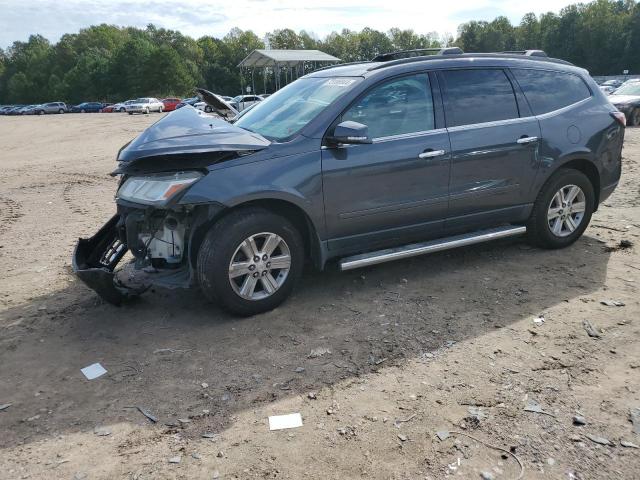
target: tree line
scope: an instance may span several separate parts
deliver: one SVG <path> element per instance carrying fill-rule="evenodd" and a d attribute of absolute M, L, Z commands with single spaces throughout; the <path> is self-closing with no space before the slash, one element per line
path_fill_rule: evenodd
<path fill-rule="evenodd" d="M 255 85 L 257 90 L 273 91 L 276 71 L 257 71 L 252 81 L 250 72 L 240 72 L 237 66 L 253 49 L 319 49 L 346 62 L 372 59 L 376 54 L 399 50 L 459 45 L 466 52 L 490 52 L 535 49 L 545 50 L 549 56 L 562 58 L 587 69 L 594 75 L 621 74 L 626 68 L 632 73 L 640 73 L 640 4 L 635 0 L 595 0 L 590 3 L 567 6 L 558 13 L 526 14 L 518 25 L 512 25 L 506 17 L 498 17 L 491 21 L 470 21 L 459 26 L 457 35 L 422 34 L 392 27 L 387 33 L 364 27 L 360 32 L 347 29 L 332 33 L 321 39 L 305 31 L 296 32 L 290 29 L 275 30 L 260 38 L 250 30 L 232 29 L 223 39 L 209 36 L 193 39 L 178 32 L 150 25 L 143 29 L 102 24 L 64 35 L 54 45 L 41 35 L 33 35 L 25 42 L 16 41 L 5 50 L 0 49 L 0 103 L 32 103 L 61 100 L 74 103 L 85 100 L 114 101 L 141 96 L 183 96 L 191 94 L 195 86 L 202 86 L 220 94 L 233 95 L 240 93 L 241 83 Z"/>

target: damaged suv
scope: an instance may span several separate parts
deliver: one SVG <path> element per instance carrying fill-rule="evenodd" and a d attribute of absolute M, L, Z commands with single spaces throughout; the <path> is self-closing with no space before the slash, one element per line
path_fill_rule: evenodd
<path fill-rule="evenodd" d="M 344 270 L 525 233 L 534 244 L 547 248 L 567 247 L 584 232 L 595 209 L 614 191 L 620 176 L 625 117 L 612 106 L 586 71 L 536 51 L 502 54 L 463 54 L 458 48 L 437 51 L 384 54 L 371 61 L 322 69 L 302 77 L 239 116 L 214 95 L 205 100 L 215 106 L 216 117 L 187 106 L 165 116 L 120 150 L 115 174 L 121 178 L 116 197 L 117 212 L 92 238 L 79 240 L 72 263 L 78 276 L 105 299 L 116 304 L 152 285 L 175 287 L 199 286 L 204 295 L 235 314 L 249 315 L 275 308 L 290 294 L 308 259 L 320 270 L 334 258 Z M 133 260 L 116 272 L 116 266 L 128 251 Z"/>

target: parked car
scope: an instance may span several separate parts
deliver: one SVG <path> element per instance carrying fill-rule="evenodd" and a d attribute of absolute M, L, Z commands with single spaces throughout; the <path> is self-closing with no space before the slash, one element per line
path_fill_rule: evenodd
<path fill-rule="evenodd" d="M 26 105 L 13 105 L 6 110 L 5 115 L 18 115 L 20 110 Z"/>
<path fill-rule="evenodd" d="M 103 104 L 103 109 L 102 107 L 101 113 L 111 113 L 115 112 L 114 108 L 115 104 Z"/>
<path fill-rule="evenodd" d="M 103 107 L 103 103 L 99 102 L 85 102 L 71 107 L 71 112 L 76 113 L 96 113 L 101 112 Z"/>
<path fill-rule="evenodd" d="M 615 87 L 609 86 L 600 85 L 599 87 L 601 91 L 607 95 L 609 95 L 615 91 L 616 89 Z"/>
<path fill-rule="evenodd" d="M 230 103 L 235 109 L 239 111 L 239 112 L 252 105 L 263 100 L 264 99 L 257 95 L 239 95 L 234 97 Z"/>
<path fill-rule="evenodd" d="M 67 105 L 63 102 L 51 102 L 43 104 L 36 107 L 35 113 L 40 115 L 49 114 L 65 114 L 68 110 Z"/>
<path fill-rule="evenodd" d="M 623 84 L 622 80 L 615 79 L 611 79 L 602 83 L 601 86 L 614 88 L 614 90 L 618 88 Z"/>
<path fill-rule="evenodd" d="M 19 109 L 18 112 L 19 115 L 31 115 L 35 114 L 35 109 L 40 105 L 26 105 Z"/>
<path fill-rule="evenodd" d="M 188 105 L 194 106 L 197 103 L 201 101 L 200 98 L 196 96 L 197 97 L 192 97 L 184 99 L 179 103 L 176 105 L 176 109 L 178 109 Z"/>
<path fill-rule="evenodd" d="M 628 83 L 621 87 L 608 97 L 609 100 L 617 109 L 625 114 L 627 120 L 627 124 L 631 126 L 640 126 L 640 81 Z"/>
<path fill-rule="evenodd" d="M 181 99 L 177 98 L 166 98 L 161 100 L 162 104 L 163 102 L 164 109 L 162 109 L 166 112 L 173 111 L 175 110 L 177 105 L 181 102 Z"/>
<path fill-rule="evenodd" d="M 127 105 L 135 103 L 136 100 L 132 99 L 124 102 L 117 103 L 113 105 L 113 112 L 118 112 L 123 113 L 126 111 L 126 107 Z"/>
<path fill-rule="evenodd" d="M 164 106 L 162 102 L 156 98 L 148 97 L 135 99 L 135 102 L 128 104 L 125 108 L 127 113 L 131 115 L 135 113 L 142 113 L 147 114 L 153 111 L 159 112 L 163 112 Z"/>
<path fill-rule="evenodd" d="M 620 87 L 620 88 L 626 85 L 634 83 L 640 82 L 640 78 L 633 78 L 625 81 Z"/>
<path fill-rule="evenodd" d="M 16 107 L 13 105 L 2 105 L 4 106 L 0 107 L 0 115 L 6 115 L 8 111 Z"/>
<path fill-rule="evenodd" d="M 345 270 L 525 233 L 531 243 L 549 249 L 568 247 L 583 234 L 596 208 L 610 196 L 619 182 L 626 119 L 604 96 L 586 70 L 532 51 L 525 54 L 463 54 L 459 48 L 447 48 L 434 55 L 398 59 L 398 53 L 378 56 L 371 62 L 340 66 L 312 72 L 286 86 L 231 124 L 189 107 L 170 113 L 119 150 L 117 174 L 122 175 L 116 197 L 117 213 L 91 238 L 78 240 L 72 265 L 79 278 L 113 304 L 140 293 L 127 283 L 132 276 L 149 285 L 176 287 L 198 286 L 203 294 L 234 314 L 251 315 L 277 307 L 291 292 L 308 258 L 320 270 L 333 258 Z M 128 250 L 136 259 L 123 277 L 114 279 L 114 269 Z"/>

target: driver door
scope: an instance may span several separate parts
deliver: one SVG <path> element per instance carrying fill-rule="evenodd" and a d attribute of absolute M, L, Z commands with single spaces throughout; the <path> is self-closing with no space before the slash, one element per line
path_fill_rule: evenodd
<path fill-rule="evenodd" d="M 323 183 L 326 225 L 329 238 L 328 247 L 332 250 L 360 250 L 379 245 L 389 245 L 438 235 L 442 230 L 448 207 L 448 188 L 450 169 L 450 145 L 447 131 L 440 124 L 442 117 L 436 114 L 441 105 L 438 92 L 435 103 L 429 76 L 426 72 L 394 78 L 375 85 L 346 110 L 339 121 L 351 120 L 368 126 L 372 144 L 323 147 L 322 154 Z"/>

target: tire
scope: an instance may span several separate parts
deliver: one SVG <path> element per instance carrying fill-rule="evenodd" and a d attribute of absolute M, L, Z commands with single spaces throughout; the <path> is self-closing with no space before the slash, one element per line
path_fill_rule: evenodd
<path fill-rule="evenodd" d="M 121 107 L 119 110 L 120 113 L 124 113 L 126 111 L 124 107 Z"/>
<path fill-rule="evenodd" d="M 133 115 L 133 112 L 128 112 L 129 115 Z"/>
<path fill-rule="evenodd" d="M 81 113 L 86 113 L 86 110 L 85 109 L 81 109 L 80 112 Z"/>
<path fill-rule="evenodd" d="M 572 169 L 560 169 L 543 186 L 534 204 L 533 211 L 527 225 L 527 232 L 530 242 L 539 247 L 550 249 L 564 248 L 572 244 L 583 234 L 589 223 L 595 207 L 595 197 L 593 185 L 586 175 L 579 171 Z M 560 200 L 571 197 L 575 192 L 573 187 L 577 187 L 579 191 L 570 202 L 562 206 Z M 567 210 L 568 206 L 572 210 Z"/>
<path fill-rule="evenodd" d="M 241 316 L 249 316 L 271 310 L 281 304 L 290 294 L 302 273 L 304 262 L 304 247 L 301 235 L 291 222 L 283 217 L 261 208 L 253 207 L 237 210 L 224 217 L 213 225 L 206 235 L 197 256 L 197 275 L 201 290 L 207 298 L 217 303 L 230 313 Z M 266 238 L 274 239 L 273 244 L 278 244 L 271 252 L 272 257 L 264 256 L 254 257 L 253 262 L 244 252 L 251 249 L 245 241 L 252 237 L 256 240 L 254 244 L 261 256 L 269 251 Z M 248 263 L 248 267 L 240 269 L 247 274 L 241 273 L 231 280 L 230 272 L 233 261 L 237 265 Z M 287 264 L 287 251 L 289 261 L 288 270 L 273 268 L 268 260 L 279 258 L 283 265 Z M 243 287 L 252 282 L 254 287 L 247 292 L 255 298 L 251 299 L 241 295 Z M 269 293 L 265 285 L 275 286 L 274 292 Z M 255 257 L 261 260 L 255 263 Z"/>
<path fill-rule="evenodd" d="M 158 111 L 159 113 L 163 113 L 164 108 L 165 107 L 161 106 Z"/>
<path fill-rule="evenodd" d="M 63 114 L 65 113 L 64 109 L 59 109 L 58 112 L 59 114 Z"/>
<path fill-rule="evenodd" d="M 147 116 L 149 113 L 149 108 L 147 108 L 149 107 L 145 108 L 144 112 Z"/>
<path fill-rule="evenodd" d="M 211 113 L 212 111 L 212 110 L 211 106 L 207 105 L 206 107 L 205 105 L 204 111 L 207 113 Z"/>
<path fill-rule="evenodd" d="M 629 125 L 632 126 L 640 126 L 640 107 L 636 107 L 630 114 L 629 119 Z"/>
<path fill-rule="evenodd" d="M 43 115 L 46 113 L 42 110 L 40 110 L 36 113 L 38 113 L 38 115 Z"/>

